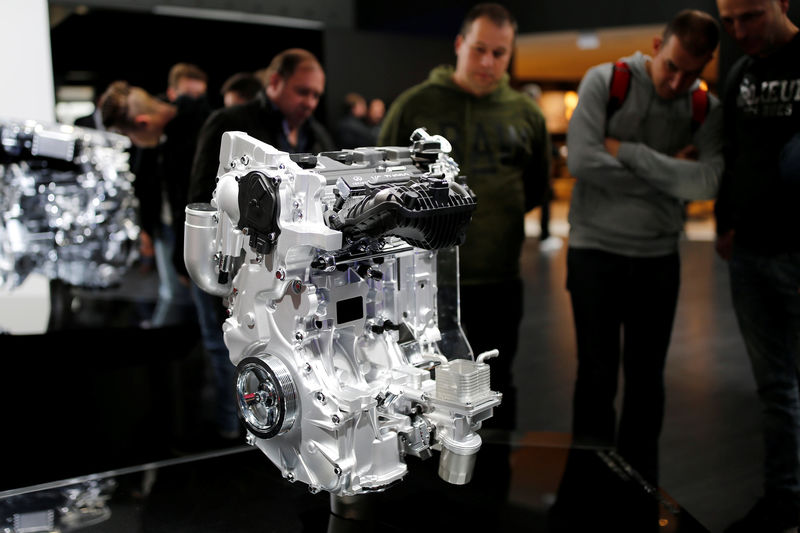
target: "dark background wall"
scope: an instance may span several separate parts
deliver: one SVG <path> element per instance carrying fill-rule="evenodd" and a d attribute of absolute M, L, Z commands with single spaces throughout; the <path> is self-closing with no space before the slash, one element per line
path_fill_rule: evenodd
<path fill-rule="evenodd" d="M 55 86 L 86 84 L 91 85 L 102 91 L 111 81 L 122 79 L 156 94 L 166 91 L 168 71 L 173 64 L 180 61 L 195 63 L 209 74 L 209 93 L 213 105 L 222 106 L 222 100 L 219 91 L 227 77 L 239 71 L 251 71 L 266 67 L 277 52 L 290 47 L 305 47 L 324 59 L 321 31 L 182 17 L 156 15 L 149 12 L 99 8 L 90 10 L 84 14 L 72 13 L 51 29 L 51 41 Z"/>
<path fill-rule="evenodd" d="M 325 32 L 324 45 L 326 52 L 326 68 L 329 74 L 327 83 L 328 115 L 330 122 L 341 115 L 341 103 L 348 92 L 355 91 L 368 98 L 381 98 L 388 104 L 404 89 L 427 78 L 430 69 L 435 65 L 454 62 L 453 38 L 433 34 L 417 35 L 371 31 L 356 32 L 334 29 Z"/>

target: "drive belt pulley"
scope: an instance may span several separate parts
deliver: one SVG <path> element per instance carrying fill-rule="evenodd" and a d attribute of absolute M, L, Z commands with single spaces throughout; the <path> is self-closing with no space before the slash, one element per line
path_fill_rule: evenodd
<path fill-rule="evenodd" d="M 236 398 L 239 414 L 249 431 L 261 438 L 270 438 L 288 431 L 292 426 L 297 416 L 297 399 L 295 386 L 287 368 L 279 358 L 269 354 L 262 354 L 243 359 L 237 366 L 235 385 Z"/>

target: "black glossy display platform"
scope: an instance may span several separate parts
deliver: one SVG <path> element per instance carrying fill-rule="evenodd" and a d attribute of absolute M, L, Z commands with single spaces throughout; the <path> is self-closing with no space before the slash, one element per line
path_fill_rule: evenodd
<path fill-rule="evenodd" d="M 708 532 L 664 492 L 648 485 L 619 457 L 611 451 L 568 448 L 569 435 L 529 433 L 511 444 L 487 436 L 481 449 L 472 482 L 461 487 L 448 484 L 437 477 L 438 454 L 426 461 L 409 458 L 409 471 L 403 481 L 383 492 L 357 498 L 355 505 L 336 506 L 345 517 L 331 514 L 332 503 L 329 493 L 311 494 L 303 483 L 290 484 L 258 449 L 242 446 L 63 481 L 0 492 L 0 529 L 15 533 L 14 524 L 31 528 L 50 519 L 54 529 L 75 523 L 85 532 L 315 532 L 342 533 L 430 531 L 617 531 Z M 558 513 L 548 513 L 555 500 Z"/>

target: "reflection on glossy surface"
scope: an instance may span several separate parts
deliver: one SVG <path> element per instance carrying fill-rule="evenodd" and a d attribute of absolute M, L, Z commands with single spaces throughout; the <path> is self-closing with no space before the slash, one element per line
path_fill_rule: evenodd
<path fill-rule="evenodd" d="M 568 448 L 569 435 L 530 433 L 511 444 L 486 435 L 471 484 L 451 485 L 438 478 L 436 461 L 411 459 L 405 480 L 388 491 L 333 501 L 328 493 L 311 494 L 302 483 L 288 484 L 254 449 L 246 447 L 156 463 L 94 476 L 94 481 L 112 481 L 115 489 L 107 503 L 111 516 L 100 525 L 84 528 L 88 532 L 100 531 L 113 533 L 144 532 L 325 532 L 332 533 L 397 532 L 413 530 L 489 531 L 654 531 L 696 533 L 708 531 L 661 491 L 646 484 L 622 459 L 609 451 Z M 45 493 L 66 488 L 52 484 L 35 490 L 0 493 L 2 520 Z M 79 487 L 90 479 L 76 479 L 62 484 Z M 559 518 L 577 520 L 565 529 Z M 556 512 L 549 511 L 557 493 Z"/>
<path fill-rule="evenodd" d="M 196 347 L 199 335 L 190 328 L 170 328 L 161 332 L 118 328 L 133 319 L 133 298 L 155 298 L 155 276 L 143 277 L 132 268 L 130 290 L 83 293 L 77 318 L 83 330 L 31 336 L 0 336 L 0 353 L 5 355 L 0 372 L 0 402 L 7 436 L 0 464 L 0 490 L 164 459 L 228 444 L 203 437 L 205 426 L 198 414 L 204 410 L 202 357 Z M 762 455 L 758 405 L 748 359 L 740 339 L 730 299 L 726 265 L 716 257 L 712 242 L 682 241 L 683 282 L 666 377 L 668 401 L 662 445 L 661 482 L 667 493 L 711 531 L 721 531 L 760 495 Z M 517 426 L 526 430 L 568 432 L 574 370 L 574 339 L 564 270 L 566 249 L 551 256 L 540 255 L 537 239 L 527 239 L 523 253 L 526 309 L 514 379 L 526 388 L 525 400 L 521 401 Z M 541 518 L 554 499 L 569 440 L 542 440 L 542 433 L 528 433 L 520 441 L 530 451 L 513 453 L 508 507 L 527 505 Z M 18 377 L 30 372 L 32 364 L 49 370 L 41 381 L 54 399 Z M 37 412 L 50 414 L 47 432 L 28 415 L 35 405 Z M 479 454 L 476 472 L 488 463 Z M 190 446 L 179 435 L 191 433 Z M 284 481 L 282 490 L 298 489 Z M 197 483 L 207 483 L 206 476 L 198 476 Z M 128 511 L 124 505 L 114 518 Z M 327 519 L 317 531 L 326 531 Z M 118 301 L 105 301 L 113 293 Z"/>
<path fill-rule="evenodd" d="M 107 503 L 116 487 L 116 480 L 112 477 L 90 480 L 15 495 L 0 499 L 0 525 L 4 533 L 27 533 L 73 531 L 90 527 L 106 521 L 110 518 L 112 513 Z"/>

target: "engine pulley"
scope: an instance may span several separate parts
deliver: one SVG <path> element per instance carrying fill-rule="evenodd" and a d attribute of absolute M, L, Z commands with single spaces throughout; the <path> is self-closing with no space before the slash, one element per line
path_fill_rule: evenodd
<path fill-rule="evenodd" d="M 279 358 L 269 354 L 262 354 L 257 356 L 246 357 L 237 366 L 235 386 L 239 414 L 248 429 L 257 436 L 263 438 L 270 438 L 288 431 L 292 426 L 297 416 L 297 406 L 296 391 L 289 371 Z"/>

